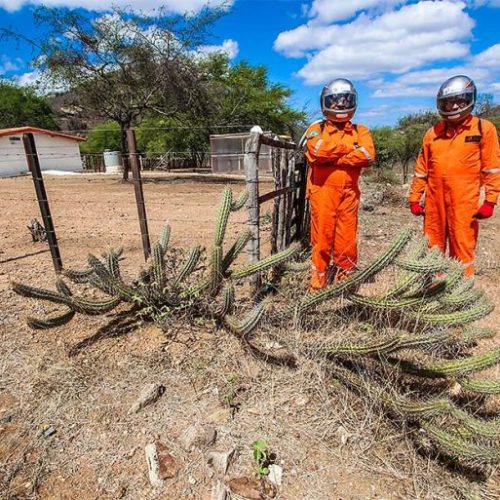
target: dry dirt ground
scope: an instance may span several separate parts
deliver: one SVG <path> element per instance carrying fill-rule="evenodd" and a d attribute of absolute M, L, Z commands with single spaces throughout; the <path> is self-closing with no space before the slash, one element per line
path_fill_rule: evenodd
<path fill-rule="evenodd" d="M 110 318 L 78 317 L 66 326 L 47 331 L 30 331 L 23 319 L 51 309 L 13 294 L 9 284 L 14 281 L 52 288 L 56 277 L 44 243 L 33 243 L 26 226 L 33 217 L 40 218 L 30 177 L 0 180 L 0 498 L 85 499 L 210 499 L 218 477 L 205 463 L 208 451 L 236 450 L 225 479 L 255 476 L 251 445 L 256 439 L 265 439 L 285 474 L 276 499 L 361 499 L 456 498 L 456 474 L 415 453 L 401 429 L 388 423 L 369 403 L 358 401 L 344 389 L 331 383 L 322 370 L 305 364 L 295 369 L 270 365 L 249 355 L 234 337 L 210 325 L 178 326 L 176 341 L 169 341 L 159 329 L 149 324 L 128 334 L 79 344 L 93 335 Z M 124 248 L 123 269 L 132 278 L 144 262 L 132 184 L 124 184 L 115 176 L 85 175 L 62 177 L 47 176 L 46 185 L 65 267 L 84 269 L 87 253 L 98 254 L 109 246 Z M 224 185 L 166 176 L 146 181 L 144 187 L 151 236 L 158 235 L 165 221 L 172 225 L 171 245 L 189 247 L 196 243 L 210 245 L 218 201 Z M 421 221 L 412 219 L 399 196 L 369 212 L 361 212 L 360 247 L 362 264 L 370 261 L 406 223 L 417 227 Z M 496 327 L 500 312 L 500 215 L 481 225 L 477 281 L 497 307 L 486 322 Z M 159 489 L 149 484 L 144 448 L 151 442 L 161 442 L 174 458 L 176 473 Z M 178 437 L 190 426 L 197 423 L 217 430 L 216 443 L 183 450 Z M 134 414 L 128 412 L 143 388 L 152 382 L 165 385 L 165 394 L 155 403 Z M 486 483 L 487 498 L 500 498 L 497 472 Z M 244 229 L 245 213 L 238 213 L 229 225 L 230 236 Z M 233 187 L 237 193 L 244 186 L 235 180 Z"/>

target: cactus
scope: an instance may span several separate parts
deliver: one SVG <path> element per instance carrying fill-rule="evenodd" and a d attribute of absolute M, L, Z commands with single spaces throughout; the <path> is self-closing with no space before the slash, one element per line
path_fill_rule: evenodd
<path fill-rule="evenodd" d="M 439 302 L 448 307 L 449 308 L 460 309 L 471 304 L 473 304 L 480 300 L 484 295 L 483 291 L 479 289 L 474 289 L 467 292 L 458 291 L 454 291 L 453 293 L 439 298 Z"/>
<path fill-rule="evenodd" d="M 326 348 L 326 352 L 333 354 L 348 354 L 361 356 L 365 356 L 377 354 L 387 354 L 398 350 L 416 348 L 415 349 L 429 347 L 438 344 L 446 344 L 454 339 L 453 333 L 449 332 L 445 332 L 441 334 L 436 334 L 419 336 L 399 335 L 377 342 L 362 344 L 340 344 Z"/>
<path fill-rule="evenodd" d="M 158 243 L 160 246 L 162 250 L 162 254 L 165 255 L 169 242 L 171 233 L 171 229 L 169 225 L 165 225 L 161 233 Z"/>
<path fill-rule="evenodd" d="M 233 281 L 228 281 L 224 287 L 222 294 L 223 294 L 223 300 L 222 305 L 216 308 L 214 312 L 216 317 L 222 318 L 228 315 L 232 314 L 234 308 L 235 298 L 235 290 Z"/>
<path fill-rule="evenodd" d="M 229 315 L 225 316 L 225 321 L 231 331 L 240 337 L 245 337 L 254 330 L 260 321 L 264 312 L 267 302 L 264 300 L 255 306 L 242 321 L 238 321 L 238 319 L 233 316 Z"/>
<path fill-rule="evenodd" d="M 463 358 L 426 365 L 419 364 L 406 360 L 393 359 L 389 360 L 392 364 L 397 366 L 404 371 L 410 373 L 423 376 L 439 378 L 454 377 L 479 371 L 494 365 L 500 362 L 500 348 L 496 348 L 481 354 L 475 355 L 467 358 Z"/>
<path fill-rule="evenodd" d="M 71 270 L 65 269 L 62 271 L 63 275 L 75 283 L 88 283 L 89 278 L 93 275 L 94 271 L 90 268 L 83 270 Z"/>
<path fill-rule="evenodd" d="M 285 308 L 278 312 L 277 317 L 282 317 L 295 313 L 302 314 L 326 300 L 339 296 L 350 288 L 362 283 L 390 264 L 396 256 L 400 253 L 411 237 L 411 232 L 410 228 L 406 228 L 396 237 L 391 246 L 376 259 L 366 268 L 355 273 L 346 279 L 310 294 L 297 305 L 293 305 Z"/>
<path fill-rule="evenodd" d="M 462 378 L 458 380 L 459 384 L 464 388 L 472 392 L 484 394 L 500 394 L 500 380 L 483 380 L 471 378 Z"/>
<path fill-rule="evenodd" d="M 134 306 L 128 312 L 135 321 L 155 321 L 163 327 L 173 318 L 206 318 L 212 324 L 222 325 L 247 344 L 249 336 L 267 317 L 280 322 L 279 326 L 285 330 L 292 313 L 302 314 L 328 300 L 343 296 L 348 302 L 348 312 L 362 308 L 363 321 L 372 322 L 371 332 L 353 342 L 343 342 L 311 351 L 308 355 L 326 357 L 330 373 L 347 386 L 400 418 L 425 427 L 438 446 L 464 458 L 482 462 L 495 462 L 499 453 L 475 442 L 500 439 L 499 420 L 485 420 L 473 416 L 482 398 L 476 398 L 465 411 L 446 397 L 428 399 L 425 386 L 418 390 L 418 380 L 433 379 L 432 386 L 446 390 L 452 381 L 458 381 L 465 390 L 484 395 L 500 393 L 500 383 L 495 380 L 480 380 L 475 373 L 500 362 L 500 347 L 472 356 L 464 356 L 463 348 L 491 335 L 491 331 L 466 326 L 491 312 L 492 306 L 486 302 L 481 291 L 474 288 L 474 281 L 463 277 L 462 269 L 439 254 L 438 249 L 426 250 L 427 241 L 423 238 L 398 260 L 411 236 L 410 228 L 403 230 L 386 250 L 367 266 L 349 277 L 322 290 L 294 299 L 275 313 L 269 315 L 267 305 L 274 296 L 260 302 L 242 317 L 237 316 L 236 281 L 273 268 L 285 276 L 283 290 L 287 291 L 286 279 L 295 285 L 297 279 L 281 271 L 304 272 L 309 266 L 309 262 L 292 262 L 302 247 L 297 244 L 253 264 L 236 267 L 234 262 L 252 236 L 248 231 L 238 236 L 225 253 L 225 237 L 230 215 L 246 203 L 246 192 L 234 201 L 230 189 L 225 187 L 218 213 L 212 246 L 205 255 L 200 247 L 193 248 L 182 262 L 177 263 L 175 249 L 166 252 L 171 230 L 166 227 L 157 243 L 153 245 L 149 265 L 131 284 L 125 283 L 120 272 L 121 251 L 110 250 L 100 259 L 89 255 L 89 268 L 83 271 L 65 271 L 65 275 L 74 282 L 91 284 L 106 294 L 105 299 L 91 299 L 75 295 L 61 279 L 56 284 L 57 292 L 14 283 L 14 290 L 21 295 L 62 305 L 66 311 L 46 319 L 28 318 L 28 324 L 34 328 L 50 328 L 70 322 L 76 312 L 89 315 L 106 313 L 126 301 Z M 400 268 L 396 284 L 379 296 L 368 296 L 353 290 L 392 265 Z M 394 368 L 394 384 L 382 379 L 381 374 L 390 365 Z M 408 398 L 408 373 L 412 376 L 412 396 Z M 388 312 L 369 316 L 367 307 Z M 432 275 L 438 268 L 445 277 L 438 279 Z M 419 362 L 430 355 L 432 362 Z M 280 303 L 286 295 L 282 293 L 277 296 Z M 201 260 L 209 265 L 198 265 Z"/>
<path fill-rule="evenodd" d="M 222 250 L 221 246 L 215 246 L 212 248 L 211 271 L 211 288 L 214 292 L 217 290 L 223 278 L 222 267 Z"/>
<path fill-rule="evenodd" d="M 194 270 L 200 259 L 202 251 L 202 248 L 199 246 L 195 246 L 190 252 L 184 264 L 175 278 L 173 282 L 173 286 L 176 287 L 180 285 Z"/>
<path fill-rule="evenodd" d="M 108 253 L 104 255 L 107 264 L 107 268 L 114 277 L 118 279 L 121 279 L 119 267 L 119 260 L 122 254 L 123 250 L 121 249 L 116 250 L 111 249 Z"/>
<path fill-rule="evenodd" d="M 124 301 L 134 306 L 127 312 L 142 321 L 146 320 L 157 321 L 163 328 L 168 318 L 206 316 L 210 319 L 219 320 L 237 334 L 248 335 L 258 324 L 264 313 L 264 305 L 254 308 L 242 322 L 230 316 L 235 306 L 235 289 L 231 276 L 241 279 L 261 271 L 275 267 L 293 256 L 300 247 L 296 245 L 249 266 L 244 266 L 232 272 L 231 266 L 252 235 L 247 231 L 238 237 L 224 256 L 223 250 L 224 240 L 230 214 L 243 206 L 248 198 L 248 192 L 243 192 L 234 202 L 231 191 L 227 186 L 223 192 L 214 232 L 214 244 L 210 252 L 210 264 L 206 273 L 203 266 L 197 267 L 202 255 L 202 248 L 198 246 L 192 249 L 176 273 L 176 250 L 166 253 L 170 238 L 170 226 L 165 226 L 158 241 L 153 245 L 147 268 L 141 271 L 138 278 L 130 284 L 124 283 L 120 271 L 121 250 L 110 250 L 103 255 L 103 261 L 91 254 L 88 258 L 88 269 L 81 271 L 65 271 L 64 275 L 76 283 L 88 283 L 104 293 L 106 298 L 97 299 L 75 296 L 61 279 L 56 284 L 57 291 L 46 290 L 17 283 L 13 284 L 14 291 L 23 296 L 47 301 L 66 306 L 70 311 L 55 316 L 42 319 L 28 318 L 28 324 L 34 328 L 50 328 L 67 323 L 78 313 L 89 315 L 100 315 L 111 311 Z M 225 280 L 221 300 L 217 298 Z"/>
<path fill-rule="evenodd" d="M 476 321 L 486 316 L 492 312 L 494 308 L 493 304 L 484 303 L 467 310 L 463 310 L 451 313 L 416 313 L 408 312 L 407 314 L 418 322 L 430 324 L 434 326 L 446 326 L 448 327 L 456 325 L 462 325 Z"/>
<path fill-rule="evenodd" d="M 405 270 L 419 273 L 424 274 L 429 274 L 447 270 L 447 263 L 441 260 L 442 261 L 437 260 L 433 262 L 427 262 L 404 260 L 400 260 L 395 262 L 397 266 Z"/>
<path fill-rule="evenodd" d="M 497 450 L 486 448 L 464 440 L 457 436 L 451 433 L 441 429 L 434 425 L 428 422 L 423 422 L 422 426 L 434 440 L 438 442 L 443 447 L 456 456 L 488 463 L 496 463 L 500 461 L 500 454 Z"/>
<path fill-rule="evenodd" d="M 160 295 L 162 294 L 165 286 L 165 262 L 163 256 L 162 246 L 158 243 L 152 246 L 151 253 L 151 266 L 153 277 L 153 282 L 152 284 L 156 293 Z"/>
<path fill-rule="evenodd" d="M 25 297 L 29 298 L 45 300 L 53 303 L 67 305 L 65 306 L 71 307 L 72 301 L 71 297 L 55 292 L 48 290 L 30 286 L 14 282 L 12 285 L 13 290 L 18 294 Z"/>
<path fill-rule="evenodd" d="M 326 348 L 326 352 L 330 354 L 348 354 L 362 356 L 385 353 L 391 352 L 396 349 L 401 342 L 401 336 L 397 336 L 381 341 L 362 345 L 350 344 L 340 344 Z"/>
<path fill-rule="evenodd" d="M 286 261 L 294 256 L 300 249 L 300 244 L 294 243 L 284 250 L 259 261 L 259 262 L 242 267 L 231 272 L 231 277 L 234 279 L 240 279 L 251 275 L 257 272 L 261 272 L 268 269 L 276 266 Z"/>
<path fill-rule="evenodd" d="M 27 323 L 31 328 L 36 329 L 48 329 L 64 325 L 65 324 L 72 320 L 76 313 L 74 310 L 70 310 L 62 315 L 41 319 L 30 317 L 27 318 Z"/>
<path fill-rule="evenodd" d="M 231 204 L 231 212 L 235 212 L 239 210 L 244 206 L 248 199 L 249 195 L 248 191 L 244 190 L 239 196 L 237 200 L 233 201 Z"/>
<path fill-rule="evenodd" d="M 248 231 L 247 231 L 240 235 L 228 251 L 224 257 L 222 263 L 222 271 L 225 273 L 229 267 L 235 260 L 251 238 L 252 238 L 252 234 Z"/>
<path fill-rule="evenodd" d="M 232 192 L 230 188 L 226 187 L 223 192 L 221 204 L 220 203 L 215 233 L 214 246 L 222 246 L 229 217 L 231 209 L 232 201 Z"/>

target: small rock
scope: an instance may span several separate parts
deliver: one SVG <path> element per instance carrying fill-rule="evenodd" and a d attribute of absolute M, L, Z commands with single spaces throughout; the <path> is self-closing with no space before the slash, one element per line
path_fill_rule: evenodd
<path fill-rule="evenodd" d="M 261 414 L 260 410 L 258 408 L 252 407 L 247 409 L 248 414 L 255 416 L 260 416 Z"/>
<path fill-rule="evenodd" d="M 157 443 L 156 445 L 159 462 L 159 473 L 162 480 L 168 479 L 176 476 L 178 472 L 179 467 L 175 459 L 168 451 L 166 446 L 161 443 Z"/>
<path fill-rule="evenodd" d="M 226 452 L 215 452 L 215 451 L 208 453 L 207 458 L 207 463 L 212 466 L 215 471 L 223 475 L 226 473 L 229 466 L 234 456 L 236 450 L 233 448 Z"/>
<path fill-rule="evenodd" d="M 153 444 L 148 444 L 145 448 L 145 453 L 147 462 L 148 470 L 149 481 L 153 487 L 159 487 L 163 486 L 163 481 L 160 477 L 159 472 L 159 460 L 157 455 L 156 446 Z"/>
<path fill-rule="evenodd" d="M 230 490 L 234 493 L 243 497 L 247 499 L 254 500 L 261 500 L 262 498 L 260 487 L 260 483 L 256 479 L 252 479 L 245 477 L 235 478 L 230 480 L 226 483 Z"/>
<path fill-rule="evenodd" d="M 193 486 L 196 485 L 197 482 L 195 478 L 191 476 L 189 476 L 188 481 L 189 484 Z"/>
<path fill-rule="evenodd" d="M 1 422 L 4 423 L 10 423 L 12 420 L 12 415 L 4 415 L 6 416 L 2 417 Z"/>
<path fill-rule="evenodd" d="M 129 414 L 136 413 L 146 406 L 155 402 L 162 396 L 165 391 L 165 386 L 158 384 L 153 383 L 149 385 L 144 388 L 136 401 L 129 410 Z"/>
<path fill-rule="evenodd" d="M 269 472 L 268 479 L 274 486 L 279 487 L 281 486 L 282 482 L 283 470 L 280 466 L 275 464 L 271 464 L 270 466 L 269 464 Z"/>
<path fill-rule="evenodd" d="M 49 426 L 43 433 L 43 437 L 47 438 L 50 437 L 56 433 L 57 431 L 53 426 Z"/>
<path fill-rule="evenodd" d="M 210 426 L 202 427 L 199 425 L 193 425 L 188 428 L 179 436 L 179 440 L 184 450 L 191 451 L 195 447 L 205 447 L 210 446 L 215 443 L 217 437 L 217 433 L 216 429 Z"/>

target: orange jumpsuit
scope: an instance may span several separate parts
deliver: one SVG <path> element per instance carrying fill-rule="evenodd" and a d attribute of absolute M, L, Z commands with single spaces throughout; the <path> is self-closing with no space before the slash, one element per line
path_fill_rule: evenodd
<path fill-rule="evenodd" d="M 424 233 L 428 236 L 430 246 L 437 246 L 444 253 L 448 244 L 450 256 L 456 258 L 466 265 L 466 274 L 471 277 L 474 273 L 475 248 L 478 234 L 478 221 L 473 218 L 479 207 L 481 186 L 485 187 L 485 201 L 496 203 L 500 192 L 500 151 L 496 128 L 491 122 L 470 115 L 465 121 L 455 126 L 442 121 L 427 131 L 424 137 L 422 150 L 417 159 L 409 201 L 418 203 L 425 192 Z"/>
<path fill-rule="evenodd" d="M 340 279 L 355 270 L 357 262 L 357 236 L 358 212 L 360 192 L 358 184 L 361 168 L 369 166 L 375 159 L 375 150 L 372 138 L 368 128 L 362 125 L 355 125 L 350 122 L 337 124 L 330 121 L 311 124 L 306 133 L 306 156 L 310 167 L 307 188 L 307 197 L 310 203 L 311 215 L 312 271 L 310 291 L 325 287 L 328 281 L 327 270 L 332 260 L 336 277 Z"/>

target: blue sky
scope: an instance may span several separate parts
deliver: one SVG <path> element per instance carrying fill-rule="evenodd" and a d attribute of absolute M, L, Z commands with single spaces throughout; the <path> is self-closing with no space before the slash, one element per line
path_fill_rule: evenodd
<path fill-rule="evenodd" d="M 251 64 L 267 65 L 271 80 L 286 84 L 294 90 L 293 105 L 306 108 L 312 115 L 319 114 L 319 94 L 324 83 L 335 77 L 346 77 L 354 81 L 360 96 L 356 121 L 372 126 L 395 123 L 398 117 L 411 112 L 433 109 L 435 95 L 442 81 L 454 74 L 465 73 L 476 81 L 480 93 L 491 93 L 498 104 L 500 96 L 500 0 L 436 1 L 370 0 L 228 0 L 227 13 L 214 27 L 214 36 L 206 50 L 226 50 L 235 62 L 246 58 Z M 89 9 L 99 16 L 111 5 L 134 5 L 135 9 L 150 10 L 164 4 L 174 12 L 200 10 L 207 0 L 44 0 L 45 5 Z M 28 64 L 31 57 L 28 47 L 3 41 L 0 50 L 0 75 L 26 84 L 37 78 Z M 31 8 L 42 3 L 38 0 L 0 0 L 0 26 L 17 28 L 30 37 L 37 33 L 31 19 Z M 212 5 L 220 4 L 223 0 L 211 0 Z"/>

